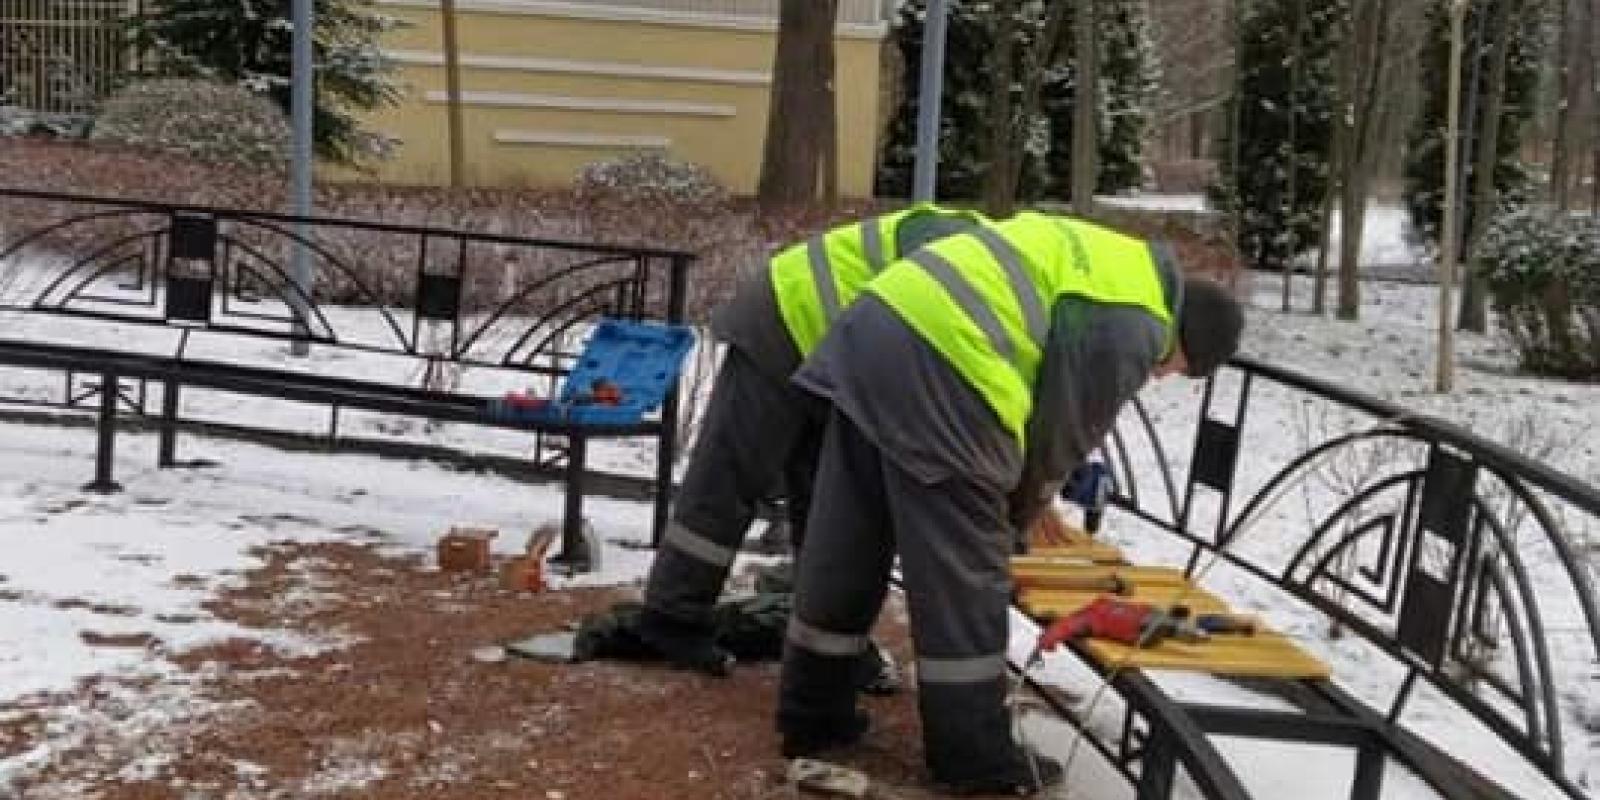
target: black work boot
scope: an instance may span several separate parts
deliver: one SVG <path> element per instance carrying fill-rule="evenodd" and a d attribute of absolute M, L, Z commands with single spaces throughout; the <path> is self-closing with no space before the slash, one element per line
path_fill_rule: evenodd
<path fill-rule="evenodd" d="M 839 719 L 825 719 L 819 718 L 800 720 L 792 718 L 786 719 L 779 725 L 783 735 L 782 754 L 785 758 L 812 758 L 833 750 L 849 747 L 859 742 L 871 728 L 870 716 L 865 711 L 857 710 L 852 717 Z"/>
<path fill-rule="evenodd" d="M 856 656 L 833 656 L 814 653 L 790 642 L 786 647 L 775 726 L 783 738 L 782 753 L 787 758 L 810 757 L 826 751 L 853 745 L 863 737 L 870 726 L 870 718 L 856 705 L 856 682 L 859 660 Z"/>
<path fill-rule="evenodd" d="M 999 769 L 985 774 L 976 774 L 942 779 L 934 777 L 946 793 L 959 796 L 982 795 L 1010 795 L 1023 797 L 1032 796 L 1061 782 L 1064 776 L 1064 770 L 1061 764 L 1055 760 L 1018 747 L 1014 758 Z"/>
<path fill-rule="evenodd" d="M 1030 796 L 1061 780 L 1063 769 L 1056 761 L 1034 755 L 1014 740 L 1012 715 L 1005 704 L 1008 685 L 1004 677 L 963 684 L 920 683 L 917 697 L 924 725 L 925 758 L 935 783 L 954 795 L 988 794 Z"/>
<path fill-rule="evenodd" d="M 725 677 L 731 674 L 735 660 L 734 656 L 716 645 L 713 629 L 708 625 L 696 624 L 673 617 L 646 606 L 641 615 L 638 630 L 639 637 L 673 666 L 717 677 Z"/>

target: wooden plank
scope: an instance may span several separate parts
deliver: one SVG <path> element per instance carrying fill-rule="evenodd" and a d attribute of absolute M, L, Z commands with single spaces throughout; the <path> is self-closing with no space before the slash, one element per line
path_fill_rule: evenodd
<path fill-rule="evenodd" d="M 1181 570 L 1168 567 L 1148 567 L 1085 563 L 1027 556 L 1012 558 L 1012 573 L 1015 584 L 1025 589 L 1040 588 L 1078 588 L 1095 581 L 1118 579 L 1132 586 L 1172 586 L 1185 584 L 1188 580 Z"/>
<path fill-rule="evenodd" d="M 1230 613 L 1230 608 L 1225 601 L 1204 589 L 1190 585 L 1136 585 L 1131 595 L 1117 596 L 1123 600 L 1160 606 L 1186 605 L 1196 614 L 1215 613 Z M 1046 614 L 1064 616 L 1075 612 L 1106 592 L 1080 591 L 1043 588 L 1027 588 L 1020 593 L 1019 604 L 1037 617 Z"/>
<path fill-rule="evenodd" d="M 1327 679 L 1332 673 L 1326 664 L 1283 635 L 1272 632 L 1260 632 L 1252 636 L 1215 636 L 1203 642 L 1165 641 L 1153 647 L 1137 649 L 1116 643 L 1097 639 L 1085 640 L 1084 645 L 1090 655 L 1105 667 L 1165 669 L 1222 675 L 1290 679 Z"/>
<path fill-rule="evenodd" d="M 1118 565 L 1129 563 L 1120 549 L 1113 545 L 1102 542 L 1090 542 L 1085 544 L 1064 545 L 1030 548 L 1030 555 L 1018 558 L 1042 558 Z"/>
<path fill-rule="evenodd" d="M 1303 678 L 1326 678 L 1331 674 L 1327 665 L 1278 632 L 1262 629 L 1254 635 L 1218 635 L 1197 643 L 1169 639 L 1151 647 L 1136 649 L 1109 641 L 1090 639 L 1083 643 L 1090 656 L 1109 668 L 1154 668 L 1202 672 L 1222 675 L 1294 679 Z M 1203 588 L 1182 582 L 1158 584 L 1148 580 L 1144 584 L 1135 583 L 1133 593 L 1120 599 L 1159 606 L 1186 605 L 1194 614 L 1233 613 L 1225 601 Z M 1028 588 L 1021 593 L 1019 603 L 1027 613 L 1037 618 L 1065 616 L 1075 612 L 1103 594 L 1099 592 Z M 1145 570 L 1170 580 L 1170 571 L 1163 568 L 1122 568 L 1119 572 Z"/>

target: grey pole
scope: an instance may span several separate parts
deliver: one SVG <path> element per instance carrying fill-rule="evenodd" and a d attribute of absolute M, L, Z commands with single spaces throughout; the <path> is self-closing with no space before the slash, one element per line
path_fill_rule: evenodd
<path fill-rule="evenodd" d="M 928 0 L 926 12 L 919 92 L 919 112 L 914 182 L 914 199 L 918 201 L 934 201 L 938 161 L 938 149 L 948 10 L 948 0 Z"/>
<path fill-rule="evenodd" d="M 313 55 L 313 39 L 314 23 L 313 0 L 295 0 L 293 6 L 292 94 L 291 99 L 293 140 L 292 176 L 293 214 L 303 217 L 311 216 L 312 210 L 314 60 Z M 296 291 L 290 294 L 291 306 L 296 318 L 294 329 L 297 334 L 306 334 L 310 309 L 302 298 L 309 297 L 313 282 L 310 253 L 305 245 L 297 243 L 293 250 L 292 277 Z M 302 356 L 309 353 L 309 341 L 302 335 L 292 341 L 291 353 Z M 297 227 L 297 234 L 303 240 L 310 236 L 310 231 L 302 225 Z"/>

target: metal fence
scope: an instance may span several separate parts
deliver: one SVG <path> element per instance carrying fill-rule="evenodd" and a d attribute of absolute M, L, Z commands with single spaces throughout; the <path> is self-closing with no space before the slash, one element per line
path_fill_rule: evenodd
<path fill-rule="evenodd" d="M 106 95 L 130 65 L 131 56 L 120 26 L 121 18 L 137 12 L 140 0 L 4 0 L 0 2 L 0 105 L 14 105 L 30 111 L 51 114 L 82 114 L 92 112 L 97 102 Z"/>
<path fill-rule="evenodd" d="M 1600 597 L 1595 588 L 1595 562 L 1600 550 L 1600 489 L 1537 460 L 1533 440 L 1498 445 L 1444 421 L 1290 370 L 1241 357 L 1209 383 L 1203 396 L 1153 414 L 1140 404 L 1122 418 L 1103 453 L 1114 477 L 1114 501 L 1127 515 L 1124 535 L 1160 547 L 1142 535 L 1152 529 L 1177 536 L 1163 554 L 1197 580 L 1240 589 L 1262 581 L 1292 595 L 1301 605 L 1273 608 L 1274 622 L 1328 659 L 1343 688 L 1315 687 L 1315 693 L 1343 708 L 1363 705 L 1394 753 L 1414 769 L 1420 742 L 1470 764 L 1490 752 L 1481 745 L 1496 741 L 1542 774 L 1544 797 L 1593 798 L 1586 769 L 1593 710 L 1585 703 L 1600 687 Z M 1455 794 L 1423 775 L 1444 797 L 1511 797 L 1519 792 Z M 1331 621 L 1348 637 L 1328 635 Z M 1540 780 L 1518 777 L 1523 789 Z"/>

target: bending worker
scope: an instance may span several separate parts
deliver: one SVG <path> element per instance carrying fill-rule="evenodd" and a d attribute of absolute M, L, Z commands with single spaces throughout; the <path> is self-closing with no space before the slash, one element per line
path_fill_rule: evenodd
<path fill-rule="evenodd" d="M 792 385 L 789 378 L 845 306 L 854 301 L 862 286 L 885 266 L 926 243 L 970 227 L 982 217 L 921 205 L 840 227 L 784 250 L 751 276 L 713 319 L 714 334 L 730 344 L 713 385 L 712 395 L 663 540 L 649 572 L 639 630 L 640 637 L 676 665 L 716 675 L 727 675 L 733 658 L 715 645 L 711 614 L 759 504 L 785 485 L 791 535 L 799 548 L 826 407 Z"/>
<path fill-rule="evenodd" d="M 1012 541 L 1044 510 L 1063 478 L 1103 440 L 1121 408 L 1152 375 L 1207 376 L 1235 352 L 1243 324 L 1240 306 L 1225 290 L 1210 281 L 1184 280 L 1169 250 L 1072 218 L 1025 213 L 933 244 L 886 268 L 839 319 L 796 375 L 796 383 L 831 403 L 786 644 L 777 717 L 786 757 L 808 756 L 855 743 L 869 728 L 848 675 L 885 598 L 891 563 L 899 556 L 914 645 L 925 758 L 935 781 L 956 793 L 1031 793 L 1060 779 L 1060 764 L 1031 756 L 1012 737 L 1005 662 Z"/>

